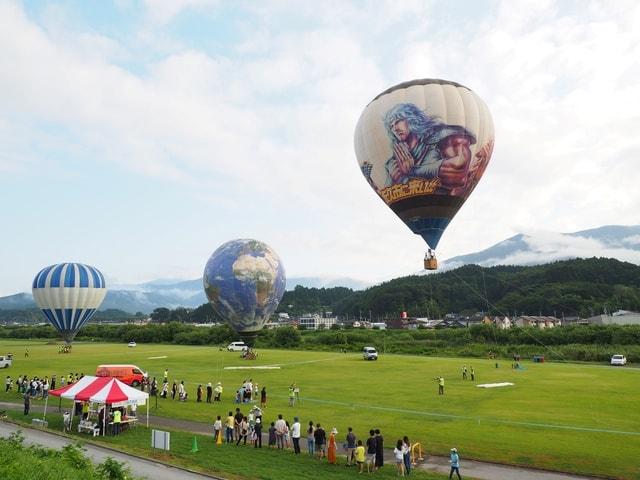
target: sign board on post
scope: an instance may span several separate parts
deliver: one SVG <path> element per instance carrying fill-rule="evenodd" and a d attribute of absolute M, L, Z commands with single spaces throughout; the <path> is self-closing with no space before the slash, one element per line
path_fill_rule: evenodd
<path fill-rule="evenodd" d="M 151 446 L 154 448 L 166 450 L 170 450 L 170 432 L 156 430 L 152 430 Z"/>

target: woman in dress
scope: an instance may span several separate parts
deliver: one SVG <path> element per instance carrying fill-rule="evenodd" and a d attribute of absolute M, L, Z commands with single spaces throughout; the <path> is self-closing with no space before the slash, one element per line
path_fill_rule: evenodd
<path fill-rule="evenodd" d="M 261 401 L 260 399 L 261 408 L 266 408 L 267 404 L 267 396 L 266 387 L 263 386 L 263 387 L 261 391 Z"/>
<path fill-rule="evenodd" d="M 329 438 L 328 445 L 327 457 L 330 464 L 336 464 L 337 460 L 337 446 L 336 442 L 337 428 L 332 428 Z"/>

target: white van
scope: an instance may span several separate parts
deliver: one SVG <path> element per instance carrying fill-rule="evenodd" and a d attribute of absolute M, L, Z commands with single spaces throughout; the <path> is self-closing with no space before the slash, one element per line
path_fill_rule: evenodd
<path fill-rule="evenodd" d="M 0 368 L 7 368 L 12 365 L 12 355 L 7 355 L 3 356 L 0 356 Z"/>
<path fill-rule="evenodd" d="M 248 347 L 243 341 L 239 341 L 237 342 L 233 342 L 228 345 L 227 348 L 228 351 L 243 351 L 248 349 Z"/>
<path fill-rule="evenodd" d="M 375 348 L 373 347 L 364 347 L 363 350 L 363 359 L 366 360 L 377 360 L 378 356 L 378 354 Z"/>

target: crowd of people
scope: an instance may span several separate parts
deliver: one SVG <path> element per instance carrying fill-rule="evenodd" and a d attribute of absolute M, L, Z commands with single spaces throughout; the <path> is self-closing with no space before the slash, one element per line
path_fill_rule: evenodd
<path fill-rule="evenodd" d="M 306 437 L 307 454 L 321 460 L 325 459 L 330 464 L 337 464 L 339 431 L 334 427 L 327 433 L 320 423 L 310 422 L 303 428 L 299 416 L 293 416 L 291 423 L 281 414 L 266 427 L 263 411 L 267 406 L 267 389 L 250 378 L 244 380 L 235 391 L 235 404 L 251 404 L 246 416 L 238 406 L 234 412 L 230 411 L 224 420 L 219 414 L 213 425 L 214 440 L 219 443 L 249 444 L 256 448 L 262 448 L 263 436 L 266 436 L 268 449 L 291 450 L 297 455 L 301 453 L 300 439 Z M 356 466 L 359 473 L 373 473 L 384 466 L 384 439 L 379 429 L 371 429 L 367 438 L 357 438 L 351 426 L 340 444 L 346 456 L 346 466 Z M 74 383 L 84 377 L 83 373 L 70 373 L 61 377 L 58 383 L 56 375 L 42 378 L 19 375 L 15 382 L 10 376 L 6 377 L 5 392 L 13 391 L 14 385 L 17 392 L 24 397 L 24 415 L 28 414 L 32 398 L 46 398 L 49 391 Z M 154 376 L 150 381 L 146 376 L 138 387 L 143 391 L 149 391 L 150 395 L 186 402 L 190 398 L 183 380 L 174 380 L 169 387 L 169 369 L 165 369 L 161 387 Z M 408 436 L 396 441 L 393 451 L 397 474 L 403 477 L 411 472 L 411 445 Z M 208 382 L 205 387 L 199 383 L 195 392 L 196 402 L 220 402 L 224 390 L 221 382 Z M 288 405 L 293 406 L 300 401 L 300 387 L 293 382 L 288 388 Z M 450 453 L 451 477 L 455 472 L 460 480 L 458 451 L 454 447 Z M 109 419 L 113 424 L 113 433 L 117 434 L 122 413 L 116 410 L 109 412 Z M 475 370 L 464 365 L 462 369 L 463 379 L 467 379 L 468 373 L 475 381 Z M 436 377 L 440 395 L 444 394 L 444 377 Z M 105 412 L 102 408 L 96 425 L 101 429 Z M 79 403 L 77 408 L 84 408 Z M 82 417 L 87 413 L 82 410 Z"/>
<path fill-rule="evenodd" d="M 229 411 L 225 419 L 218 415 L 213 425 L 213 438 L 216 443 L 235 443 L 236 446 L 249 444 L 255 448 L 262 448 L 263 434 L 266 438 L 268 448 L 282 450 L 292 450 L 295 455 L 301 454 L 301 439 L 306 438 L 307 454 L 321 460 L 325 459 L 330 464 L 337 464 L 338 448 L 338 430 L 334 427 L 327 433 L 320 423 L 309 422 L 304 428 L 299 417 L 294 415 L 291 422 L 281 414 L 266 427 L 262 409 L 254 404 L 245 415 L 239 406 L 234 411 Z M 359 473 L 372 473 L 384 467 L 384 437 L 379 429 L 371 429 L 366 439 L 358 439 L 352 427 L 348 427 L 347 432 L 341 443 L 345 456 L 346 467 L 356 466 Z M 398 476 L 408 475 L 411 470 L 411 443 L 405 435 L 402 439 L 398 439 L 393 452 Z M 452 449 L 451 473 L 458 472 L 459 464 L 456 450 Z"/>

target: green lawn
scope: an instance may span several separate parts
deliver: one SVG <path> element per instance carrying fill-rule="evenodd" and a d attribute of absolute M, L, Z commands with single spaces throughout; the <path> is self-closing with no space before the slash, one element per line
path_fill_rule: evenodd
<path fill-rule="evenodd" d="M 524 362 L 525 370 L 512 370 L 508 362 L 501 362 L 498 369 L 488 360 L 382 355 L 377 362 L 365 362 L 358 355 L 320 352 L 261 350 L 257 361 L 242 361 L 238 355 L 210 347 L 159 345 L 140 345 L 134 349 L 112 344 L 74 344 L 73 354 L 59 355 L 56 346 L 34 341 L 29 343 L 30 358 L 22 358 L 26 342 L 4 341 L 0 342 L 0 352 L 12 351 L 16 356 L 15 366 L 5 371 L 15 377 L 21 373 L 43 376 L 55 373 L 58 377 L 71 371 L 92 374 L 99 363 L 135 363 L 161 380 L 164 368 L 169 368 L 170 380 L 184 380 L 191 398 L 188 403 L 166 400 L 158 400 L 159 409 L 152 414 L 212 423 L 216 416 L 235 408 L 233 393 L 245 377 L 267 386 L 270 401 L 265 415 L 268 421 L 281 412 L 289 418 L 297 414 L 303 423 L 312 420 L 330 428 L 335 426 L 342 436 L 348 425 L 363 439 L 369 428 L 381 428 L 388 448 L 403 434 L 423 443 L 429 453 L 445 454 L 455 445 L 463 457 L 626 479 L 640 478 L 640 462 L 633 461 L 640 450 L 640 369 L 571 364 L 535 364 Z M 196 404 L 195 397 L 196 384 L 221 381 L 225 388 L 222 404 Z M 513 382 L 513 387 L 482 389 L 460 378 L 462 365 L 470 363 L 476 368 L 476 383 Z M 292 381 L 301 386 L 302 403 L 292 408 L 287 406 L 287 387 Z M 254 366 L 279 364 L 280 370 L 223 370 L 229 366 Z M 437 396 L 436 375 L 442 375 L 446 378 L 445 396 Z M 0 400 L 17 400 L 17 395 L 1 393 Z"/>

